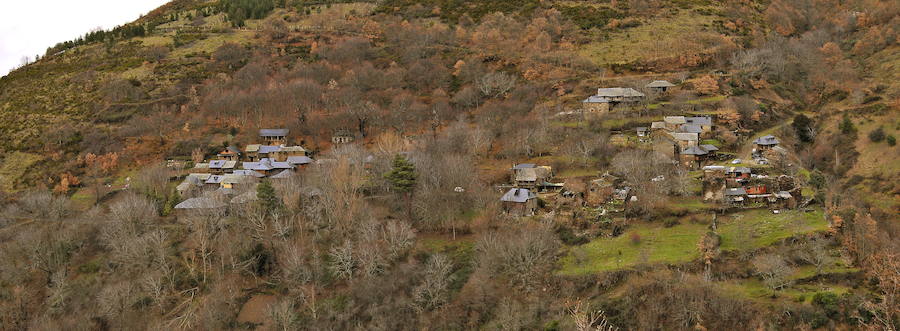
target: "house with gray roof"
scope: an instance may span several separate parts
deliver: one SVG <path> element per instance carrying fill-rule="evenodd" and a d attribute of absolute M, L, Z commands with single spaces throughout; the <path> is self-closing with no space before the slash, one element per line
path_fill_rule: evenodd
<path fill-rule="evenodd" d="M 294 166 L 299 167 L 303 167 L 314 162 L 314 160 L 307 156 L 291 156 L 287 158 L 286 162 Z"/>
<path fill-rule="evenodd" d="M 701 126 L 692 124 L 684 124 L 680 126 L 673 132 L 686 133 L 695 133 L 699 134 L 703 132 Z"/>
<path fill-rule="evenodd" d="M 209 197 L 197 197 L 188 199 L 178 204 L 174 208 L 177 210 L 191 210 L 214 209 L 222 209 L 228 207 L 225 203 Z"/>
<path fill-rule="evenodd" d="M 237 161 L 227 160 L 211 160 L 209 163 L 209 168 L 212 173 L 219 174 L 229 173 L 233 172 L 237 165 Z"/>
<path fill-rule="evenodd" d="M 599 96 L 591 96 L 581 102 L 584 110 L 590 112 L 607 112 L 610 110 L 610 106 L 611 100 L 607 98 Z"/>
<path fill-rule="evenodd" d="M 767 135 L 758 138 L 753 141 L 759 151 L 763 151 L 768 150 L 778 145 L 780 142 L 775 136 L 771 135 Z"/>
<path fill-rule="evenodd" d="M 665 80 L 656 80 L 644 86 L 647 88 L 656 92 L 661 93 L 667 92 L 668 89 L 672 87 L 677 86 Z"/>
<path fill-rule="evenodd" d="M 512 188 L 505 193 L 500 199 L 502 206 L 501 206 L 504 213 L 517 216 L 529 216 L 533 215 L 537 209 L 537 195 L 529 189 L 519 188 Z"/>
<path fill-rule="evenodd" d="M 280 128 L 276 129 L 261 129 L 259 132 L 259 136 L 269 145 L 281 145 L 286 144 L 286 140 L 289 133 L 289 129 Z"/>

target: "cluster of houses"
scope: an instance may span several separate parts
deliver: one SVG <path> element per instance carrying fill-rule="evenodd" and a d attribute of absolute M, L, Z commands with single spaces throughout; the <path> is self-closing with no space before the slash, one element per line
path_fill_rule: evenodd
<path fill-rule="evenodd" d="M 598 88 L 597 93 L 582 101 L 582 106 L 585 111 L 593 113 L 605 113 L 613 110 L 616 106 L 623 105 L 633 105 L 642 101 L 646 98 L 645 94 L 632 88 L 622 87 L 613 87 L 611 88 Z M 665 80 L 657 80 L 645 85 L 645 90 L 661 94 L 667 92 L 669 88 L 677 86 Z"/>
<path fill-rule="evenodd" d="M 772 176 L 754 173 L 753 169 L 740 166 L 704 166 L 703 171 L 703 200 L 718 202 L 730 206 L 745 207 L 753 205 L 759 206 L 763 205 L 775 208 L 796 208 L 802 199 L 802 188 L 793 177 L 786 175 Z"/>
<path fill-rule="evenodd" d="M 246 203 L 255 199 L 255 191 L 251 189 L 241 195 L 235 193 L 251 188 L 261 179 L 268 178 L 275 180 L 292 178 L 297 171 L 314 162 L 303 147 L 288 145 L 287 137 L 290 132 L 286 129 L 261 129 L 259 133 L 261 144 L 249 144 L 242 150 L 234 146 L 229 146 L 217 154 L 215 159 L 196 164 L 193 169 L 177 187 L 177 191 L 183 196 L 196 195 L 176 205 L 175 209 L 201 209 L 220 208 L 224 206 L 226 198 L 233 204 Z"/>
<path fill-rule="evenodd" d="M 652 122 L 648 132 L 647 128 L 641 127 L 636 129 L 638 136 L 650 135 L 654 144 L 654 150 L 681 162 L 684 166 L 696 169 L 706 162 L 716 159 L 717 146 L 709 144 L 701 144 L 702 139 L 714 138 L 714 124 L 712 118 L 708 116 L 687 117 L 683 116 L 667 116 L 658 122 Z"/>
<path fill-rule="evenodd" d="M 553 171 L 551 166 L 541 166 L 530 163 L 525 164 L 517 164 L 510 168 L 510 178 L 513 185 L 502 195 L 500 199 L 503 212 L 513 215 L 520 216 L 527 216 L 534 215 L 538 208 L 538 200 L 537 191 L 554 190 L 562 187 L 562 184 L 552 183 L 550 181 L 553 176 Z"/>

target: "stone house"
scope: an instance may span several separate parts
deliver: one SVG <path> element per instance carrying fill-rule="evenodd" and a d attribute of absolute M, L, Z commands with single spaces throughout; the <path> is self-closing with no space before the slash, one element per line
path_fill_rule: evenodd
<path fill-rule="evenodd" d="M 285 145 L 287 142 L 287 137 L 289 133 L 289 129 L 260 129 L 259 134 L 260 138 L 264 141 L 266 145 Z"/>
<path fill-rule="evenodd" d="M 669 82 L 665 80 L 656 80 L 648 84 L 644 87 L 658 93 L 663 93 L 667 92 L 669 88 L 676 86 L 676 85 Z"/>
<path fill-rule="evenodd" d="M 537 201 L 537 195 L 528 189 L 520 188 L 512 188 L 501 197 L 501 207 L 504 213 L 517 216 L 529 216 L 534 215 L 538 208 Z"/>

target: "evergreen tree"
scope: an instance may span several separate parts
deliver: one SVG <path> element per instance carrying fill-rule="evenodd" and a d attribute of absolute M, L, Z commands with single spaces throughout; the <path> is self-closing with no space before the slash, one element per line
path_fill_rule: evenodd
<path fill-rule="evenodd" d="M 850 134 L 855 132 L 856 128 L 853 123 L 847 115 L 844 115 L 843 119 L 839 126 L 839 128 L 843 134 Z"/>
<path fill-rule="evenodd" d="M 272 213 L 278 210 L 282 206 L 278 199 L 275 189 L 269 181 L 265 180 L 260 183 L 257 188 L 257 194 L 258 202 L 263 209 L 268 213 Z"/>
<path fill-rule="evenodd" d="M 394 159 L 392 170 L 384 175 L 384 176 L 391 184 L 396 191 L 404 194 L 407 202 L 408 215 L 411 220 L 412 216 L 411 194 L 415 186 L 417 177 L 415 166 L 411 162 L 401 155 L 398 154 Z"/>
<path fill-rule="evenodd" d="M 795 115 L 792 125 L 800 141 L 806 143 L 811 142 L 813 138 L 810 132 L 810 129 L 812 125 L 812 120 L 808 117 L 802 114 Z"/>
<path fill-rule="evenodd" d="M 170 214 L 174 211 L 174 207 L 179 203 L 181 199 L 180 195 L 176 189 L 172 189 L 168 195 L 163 206 L 162 211 L 162 216 L 166 216 Z"/>

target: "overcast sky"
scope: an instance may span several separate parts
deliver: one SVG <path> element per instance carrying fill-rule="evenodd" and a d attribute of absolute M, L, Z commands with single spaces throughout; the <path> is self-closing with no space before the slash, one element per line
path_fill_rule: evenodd
<path fill-rule="evenodd" d="M 39 54 L 43 56 L 47 48 L 64 41 L 73 39 L 97 27 L 108 29 L 134 20 L 169 1 L 167 0 L 27 0 L 22 1 L 10 0 L 1 0 L 0 5 L 0 76 L 6 75 L 11 69 L 20 65 L 25 55 L 32 59 Z"/>

